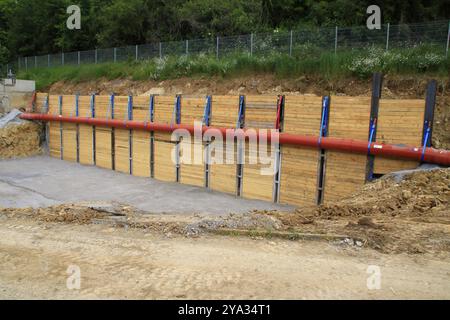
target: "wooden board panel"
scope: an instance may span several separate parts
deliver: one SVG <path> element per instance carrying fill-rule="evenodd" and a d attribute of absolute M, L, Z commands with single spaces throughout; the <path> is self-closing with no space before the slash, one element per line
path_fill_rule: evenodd
<path fill-rule="evenodd" d="M 186 153 L 187 164 L 183 160 L 180 164 L 180 182 L 184 184 L 192 185 L 201 187 L 205 186 L 205 166 L 204 155 L 205 147 L 202 142 L 194 143 L 193 138 L 188 141 L 182 141 L 180 144 L 180 155 L 182 159 L 184 158 Z"/>
<path fill-rule="evenodd" d="M 85 124 L 79 124 L 79 159 L 81 164 L 92 165 L 94 164 L 93 151 L 93 127 Z M 91 117 L 92 115 L 90 103 L 91 97 L 87 96 L 79 96 L 79 117 Z"/>
<path fill-rule="evenodd" d="M 278 96 L 265 96 L 259 95 L 257 96 L 251 95 L 245 97 L 245 128 L 275 129 L 277 113 L 277 106 Z"/>
<path fill-rule="evenodd" d="M 70 123 L 63 123 L 63 160 L 74 162 L 78 161 L 77 160 L 77 143 L 76 139 L 77 131 L 77 125 Z M 62 116 L 76 117 L 76 97 L 72 95 L 64 95 L 62 98 Z"/>
<path fill-rule="evenodd" d="M 365 175 L 367 156 L 359 154 L 341 153 L 332 151 L 326 152 L 326 167 L 325 186 L 324 193 L 325 191 L 324 203 L 332 203 L 335 201 L 351 195 L 359 189 L 365 182 Z"/>
<path fill-rule="evenodd" d="M 49 110 L 46 110 L 46 103 L 48 95 L 47 93 L 38 93 L 36 94 L 35 109 L 35 113 L 45 113 Z"/>
<path fill-rule="evenodd" d="M 188 141 L 183 141 L 180 145 L 180 155 L 182 159 L 186 157 L 186 161 L 181 161 L 180 166 L 180 183 L 185 184 L 192 185 L 201 187 L 205 186 L 205 169 L 204 153 L 205 149 L 202 141 L 194 142 L 194 136 Z M 181 110 L 181 124 L 193 125 L 197 122 L 203 122 L 204 111 L 206 103 L 206 97 L 183 96 L 181 102 L 182 105 Z"/>
<path fill-rule="evenodd" d="M 154 122 L 158 123 L 169 124 L 176 124 L 176 119 L 174 113 L 175 99 L 177 98 L 174 96 L 155 96 L 154 105 Z M 163 132 L 155 132 L 154 134 L 155 140 L 160 141 L 171 142 L 171 135 Z"/>
<path fill-rule="evenodd" d="M 134 130 L 132 136 L 132 149 L 133 153 L 132 170 L 133 175 L 143 177 L 151 177 L 150 168 L 150 132 Z M 149 109 L 150 97 L 148 96 L 133 97 L 133 119 L 139 121 L 150 121 L 150 107 Z"/>
<path fill-rule="evenodd" d="M 319 151 L 315 149 L 287 146 L 282 146 L 282 161 L 280 187 L 280 203 L 302 206 L 316 204 L 317 194 L 317 181 L 318 167 Z"/>
<path fill-rule="evenodd" d="M 274 175 L 274 170 L 275 154 L 271 148 L 270 144 L 266 147 L 267 152 L 263 153 L 259 157 L 259 143 L 250 148 L 247 142 L 245 149 L 245 163 L 243 167 L 242 194 L 244 198 L 264 200 L 269 201 L 273 201 Z M 245 123 L 245 128 L 275 129 L 277 114 L 277 96 L 246 96 Z M 265 162 L 272 162 L 269 164 L 261 163 L 261 159 Z"/>
<path fill-rule="evenodd" d="M 50 156 L 57 158 L 61 158 L 61 143 L 60 126 L 60 122 L 48 122 L 49 142 L 48 140 L 49 146 L 49 150 Z M 52 115 L 59 115 L 59 98 L 55 95 L 50 95 L 49 98 L 49 108 L 48 113 Z"/>
<path fill-rule="evenodd" d="M 194 125 L 195 121 L 199 122 L 203 122 L 204 111 L 206 103 L 206 99 L 207 98 L 203 97 L 183 96 L 181 102 L 181 123 L 188 125 Z"/>
<path fill-rule="evenodd" d="M 236 148 L 231 153 L 234 157 L 234 164 L 225 164 L 226 148 L 225 140 L 221 148 L 218 144 L 213 148 L 217 149 L 212 154 L 217 153 L 217 156 L 220 157 L 219 152 L 223 159 L 224 164 L 218 164 L 212 163 L 210 166 L 210 175 L 209 179 L 210 185 L 209 184 L 210 189 L 222 192 L 234 194 L 237 194 L 236 183 L 237 166 L 236 163 L 237 155 Z M 239 96 L 212 96 L 211 126 L 215 127 L 234 128 L 236 127 L 239 109 Z"/>
<path fill-rule="evenodd" d="M 121 172 L 126 173 L 130 173 L 130 150 L 129 146 L 130 140 L 130 130 L 118 129 L 116 128 L 114 131 L 114 138 L 115 166 L 115 170 Z M 114 119 L 119 120 L 128 120 L 128 96 L 115 96 L 114 113 Z"/>
<path fill-rule="evenodd" d="M 154 141 L 154 178 L 158 180 L 163 181 L 176 182 L 176 165 L 172 159 L 172 153 L 175 147 L 175 143 L 166 142 L 164 141 Z"/>
<path fill-rule="evenodd" d="M 314 96 L 285 96 L 284 123 L 284 132 L 301 135 L 307 135 L 318 136 L 320 132 L 320 127 L 322 111 L 322 97 Z"/>
<path fill-rule="evenodd" d="M 364 155 L 326 151 L 326 168 L 324 194 L 324 203 L 331 203 L 344 197 L 349 196 L 365 183 L 367 156 Z M 367 97 L 341 97 L 333 96 L 331 99 L 330 113 L 329 136 L 362 140 L 368 140 L 370 117 L 370 107 L 371 99 Z"/>
<path fill-rule="evenodd" d="M 315 149 L 290 146 L 282 146 L 280 189 L 280 202 L 284 204 L 291 204 L 300 206 L 311 205 L 315 204 L 317 200 L 317 185 L 319 158 L 319 151 Z M 286 96 L 285 102 L 284 123 L 284 132 L 302 135 L 319 136 L 322 111 L 322 98 L 317 96 Z"/>
<path fill-rule="evenodd" d="M 239 96 L 212 96 L 211 125 L 212 127 L 235 128 L 236 126 L 239 109 Z"/>
<path fill-rule="evenodd" d="M 242 192 L 242 196 L 245 198 L 269 201 L 273 201 L 273 195 L 275 167 L 274 168 L 275 160 L 275 153 L 270 146 L 267 146 L 267 153 L 260 153 L 259 144 L 256 145 L 257 151 L 254 147 L 250 148 L 247 144 L 245 148 L 245 163 L 243 167 Z M 271 162 L 266 164 L 261 162 L 262 157 L 264 162 Z"/>
<path fill-rule="evenodd" d="M 103 168 L 112 169 L 112 162 L 111 147 L 112 143 L 111 136 L 111 128 L 95 127 L 96 143 L 96 165 Z M 95 101 L 95 112 L 96 118 L 111 118 L 110 96 L 96 96 Z"/>
<path fill-rule="evenodd" d="M 377 142 L 395 144 L 402 144 L 414 146 L 421 146 L 422 142 L 422 133 L 424 117 L 425 103 L 423 100 L 414 99 L 405 100 L 380 99 L 377 134 Z M 392 159 L 377 157 L 374 163 L 374 174 L 385 174 L 390 172 L 416 168 L 420 162 L 412 161 L 396 160 Z"/>

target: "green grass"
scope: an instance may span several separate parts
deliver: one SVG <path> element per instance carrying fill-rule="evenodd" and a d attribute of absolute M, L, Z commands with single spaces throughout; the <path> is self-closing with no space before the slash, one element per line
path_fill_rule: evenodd
<path fill-rule="evenodd" d="M 282 54 L 271 54 L 264 56 L 250 56 L 246 54 L 230 55 L 217 60 L 215 56 L 202 55 L 194 57 L 168 57 L 164 59 L 155 59 L 138 62 L 134 61 L 48 68 L 40 68 L 19 72 L 18 77 L 22 79 L 36 80 L 38 89 L 43 89 L 56 82 L 63 80 L 77 83 L 104 78 L 110 80 L 121 78 L 128 78 L 136 81 L 173 79 L 183 77 L 213 76 L 224 77 L 242 76 L 256 74 L 273 74 L 280 78 L 293 78 L 305 75 L 316 76 L 326 79 L 336 79 L 349 77 L 368 78 L 374 72 L 379 71 L 387 74 L 402 75 L 430 75 L 436 77 L 448 77 L 450 66 L 450 59 L 446 59 L 440 51 L 430 47 L 418 47 L 410 49 L 399 49 L 386 52 L 384 50 L 372 48 L 368 50 L 353 50 L 341 51 L 336 54 L 332 52 L 323 52 L 316 47 L 305 47 L 297 48 L 300 53 L 293 57 Z"/>

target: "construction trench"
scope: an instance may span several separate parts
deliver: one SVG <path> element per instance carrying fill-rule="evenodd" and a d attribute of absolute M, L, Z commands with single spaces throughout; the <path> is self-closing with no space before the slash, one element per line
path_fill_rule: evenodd
<path fill-rule="evenodd" d="M 71 95 L 57 96 L 38 93 L 34 98 L 30 113 L 21 114 L 21 119 L 46 121 L 50 156 L 60 159 L 99 167 L 142 177 L 150 177 L 158 180 L 202 187 L 248 199 L 254 199 L 289 205 L 302 206 L 331 203 L 352 194 L 367 182 L 391 172 L 416 168 L 422 163 L 432 163 L 445 166 L 450 165 L 450 152 L 431 148 L 431 141 L 436 92 L 436 81 L 429 82 L 425 99 L 382 99 L 380 74 L 374 75 L 372 97 L 314 96 L 214 96 L 203 97 L 179 96 L 87 96 Z M 233 158 L 231 163 L 224 163 L 229 146 L 225 143 L 217 146 L 206 137 L 210 130 L 225 138 L 231 133 L 238 142 L 231 151 Z M 184 163 L 179 155 L 187 150 L 194 160 L 194 150 L 200 150 L 201 163 Z M 248 161 L 261 155 L 261 144 L 267 145 L 270 165 Z M 193 135 L 182 140 L 171 133 L 180 129 Z M 257 147 L 246 144 L 254 135 Z M 217 162 L 217 153 L 221 153 L 223 163 Z M 194 121 L 202 124 L 195 132 Z M 264 169 L 269 170 L 270 174 L 263 174 Z M 278 141 L 270 145 L 272 139 Z M 244 162 L 235 161 L 243 158 Z"/>
<path fill-rule="evenodd" d="M 450 152 L 431 147 L 436 89 L 436 82 L 430 81 L 422 99 L 387 99 L 382 96 L 380 75 L 374 75 L 372 97 L 359 96 L 267 95 L 180 96 L 55 95 L 36 93 L 28 107 L 9 125 L 0 128 L 0 257 L 0 298 L 122 298 L 175 299 L 368 298 L 449 298 L 450 236 Z M 366 290 L 367 265 L 379 265 L 383 273 L 382 289 L 374 291 Z M 66 290 L 67 265 L 79 265 L 82 273 L 82 285 L 79 291 Z M 210 160 L 228 151 L 237 159 L 246 159 L 241 163 L 219 163 Z M 235 144 L 215 145 L 217 137 L 231 135 Z M 267 153 L 269 162 L 248 163 L 259 152 Z M 199 149 L 201 163 L 183 162 L 188 152 L 194 157 Z M 184 132 L 181 138 L 173 132 Z"/>

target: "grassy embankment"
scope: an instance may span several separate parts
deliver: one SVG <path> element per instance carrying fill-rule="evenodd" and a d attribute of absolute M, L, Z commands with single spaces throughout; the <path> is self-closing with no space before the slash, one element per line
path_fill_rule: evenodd
<path fill-rule="evenodd" d="M 75 66 L 67 66 L 48 68 L 39 68 L 19 72 L 18 77 L 22 79 L 36 80 L 38 89 L 44 88 L 58 81 L 64 80 L 76 83 L 103 78 L 110 80 L 122 78 L 127 78 L 138 81 L 175 79 L 181 77 L 193 77 L 212 76 L 229 77 L 256 74 L 270 73 L 282 78 L 290 78 L 306 75 L 318 76 L 325 79 L 335 79 L 352 77 L 367 78 L 375 71 L 380 71 L 386 74 L 399 75 L 428 75 L 438 78 L 448 77 L 450 68 L 450 58 L 446 59 L 441 50 L 422 46 L 408 49 L 395 49 L 388 52 L 378 49 L 340 51 L 336 54 L 311 48 L 306 48 L 299 54 L 292 57 L 282 54 L 271 54 L 264 56 L 249 56 L 248 54 L 232 55 L 217 59 L 213 56 L 202 55 L 191 57 L 167 57 L 161 60 L 157 59 L 142 61 L 133 61 Z"/>

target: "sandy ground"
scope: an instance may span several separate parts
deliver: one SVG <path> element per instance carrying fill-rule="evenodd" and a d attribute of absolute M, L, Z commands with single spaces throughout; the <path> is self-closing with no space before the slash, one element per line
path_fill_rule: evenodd
<path fill-rule="evenodd" d="M 198 238 L 170 237 L 141 230 L 113 228 L 107 225 L 84 225 L 45 223 L 27 219 L 13 219 L 2 216 L 0 223 L 0 299 L 46 298 L 71 299 L 119 298 L 128 299 L 296 299 L 350 299 L 354 298 L 371 299 L 429 298 L 450 299 L 450 260 L 447 256 L 438 258 L 426 255 L 385 255 L 369 249 L 355 249 L 323 242 L 313 242 L 226 237 L 205 235 Z M 368 290 L 367 281 L 372 275 L 367 272 L 370 265 L 378 266 L 380 270 L 380 289 Z M 80 289 L 74 289 L 74 274 L 69 274 L 67 270 L 80 272 Z"/>

